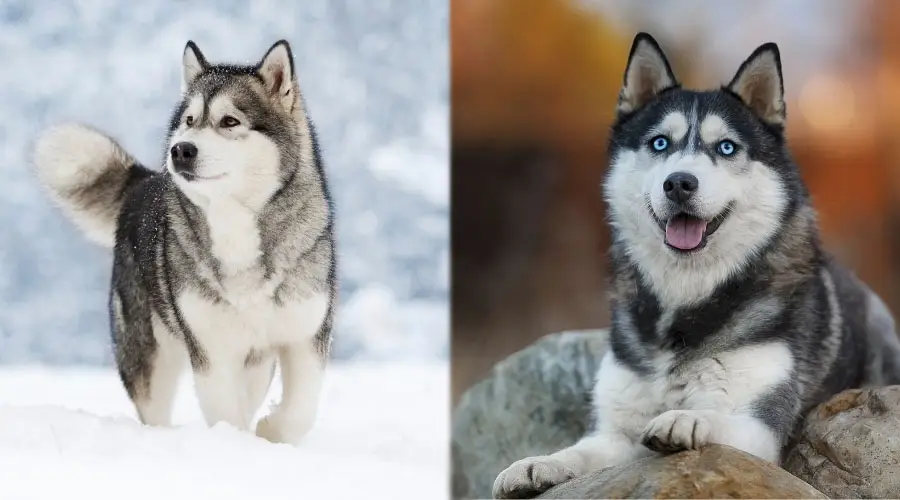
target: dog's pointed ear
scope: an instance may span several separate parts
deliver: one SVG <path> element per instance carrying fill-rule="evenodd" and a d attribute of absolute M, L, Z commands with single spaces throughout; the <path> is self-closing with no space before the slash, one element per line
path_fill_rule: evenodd
<path fill-rule="evenodd" d="M 767 43 L 760 46 L 743 62 L 733 78 L 726 88 L 738 96 L 752 111 L 755 115 L 767 123 L 774 125 L 783 125 L 786 118 L 782 69 L 778 46 L 774 43 Z"/>
<path fill-rule="evenodd" d="M 182 80 L 182 92 L 186 91 L 191 82 L 201 73 L 208 68 L 208 64 L 205 58 L 197 46 L 193 41 L 188 41 L 184 49 L 183 55 Z"/>
<path fill-rule="evenodd" d="M 286 110 L 291 111 L 296 97 L 296 79 L 293 56 L 289 44 L 286 40 L 280 40 L 269 49 L 258 66 L 258 72 L 262 78 L 266 90 L 271 97 L 276 98 Z"/>
<path fill-rule="evenodd" d="M 662 90 L 679 85 L 672 71 L 668 60 L 656 41 L 651 35 L 642 32 L 636 35 L 631 48 L 617 105 L 617 112 L 620 116 L 636 111 L 650 101 Z"/>

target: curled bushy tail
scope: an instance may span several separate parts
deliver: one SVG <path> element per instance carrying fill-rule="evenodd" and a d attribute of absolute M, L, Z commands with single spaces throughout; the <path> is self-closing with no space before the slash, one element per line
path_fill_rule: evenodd
<path fill-rule="evenodd" d="M 65 124 L 49 128 L 39 136 L 34 147 L 33 164 L 39 180 L 49 192 L 51 196 L 74 222 L 92 241 L 110 247 L 114 245 L 117 220 L 123 204 L 126 188 L 137 180 L 150 176 L 154 173 L 142 166 L 110 137 L 89 127 L 77 124 Z"/>

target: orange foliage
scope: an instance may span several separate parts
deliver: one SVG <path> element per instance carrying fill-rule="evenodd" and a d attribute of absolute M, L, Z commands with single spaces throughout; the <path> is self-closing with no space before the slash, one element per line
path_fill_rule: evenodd
<path fill-rule="evenodd" d="M 489 137 L 500 139 L 528 139 L 544 142 L 591 140 L 601 139 L 612 118 L 613 109 L 631 40 L 616 33 L 598 16 L 581 12 L 568 0 L 522 0 L 510 1 L 454 0 L 451 8 L 453 136 L 456 142 Z"/>

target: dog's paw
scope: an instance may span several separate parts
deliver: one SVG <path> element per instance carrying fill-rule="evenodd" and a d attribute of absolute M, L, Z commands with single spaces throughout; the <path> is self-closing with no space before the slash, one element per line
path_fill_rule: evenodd
<path fill-rule="evenodd" d="M 709 443 L 712 430 L 712 426 L 708 419 L 699 412 L 688 410 L 671 410 L 661 414 L 649 422 L 641 437 L 642 444 L 651 450 L 663 453 L 670 453 L 685 450 L 697 449 Z"/>
<path fill-rule="evenodd" d="M 311 430 L 313 423 L 312 419 L 291 419 L 285 418 L 276 412 L 263 418 L 257 423 L 256 430 L 256 435 L 273 443 L 282 443 L 286 444 L 297 445 L 307 433 Z"/>
<path fill-rule="evenodd" d="M 562 483 L 574 477 L 574 472 L 562 462 L 549 456 L 537 456 L 520 460 L 514 463 L 498 475 L 493 485 L 492 494 L 493 498 L 498 499 L 531 498 L 558 484 Z"/>

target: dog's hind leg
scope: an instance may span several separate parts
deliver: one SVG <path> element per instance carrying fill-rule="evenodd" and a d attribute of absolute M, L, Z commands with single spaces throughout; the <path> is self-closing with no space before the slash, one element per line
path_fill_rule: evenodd
<path fill-rule="evenodd" d="M 179 340 L 172 335 L 155 315 L 152 321 L 154 337 L 157 342 L 157 349 L 156 354 L 151 361 L 148 398 L 135 402 L 142 420 L 145 424 L 162 426 L 171 424 L 172 409 L 180 380 L 188 363 L 188 358 L 186 349 Z"/>
<path fill-rule="evenodd" d="M 126 325 L 122 323 L 117 325 L 116 359 L 120 376 L 135 407 L 141 422 L 147 425 L 158 426 L 171 426 L 172 409 L 180 378 L 187 363 L 187 352 L 168 331 L 158 317 L 154 315 L 149 325 L 136 321 Z M 130 329 L 125 333 L 124 328 Z"/>

